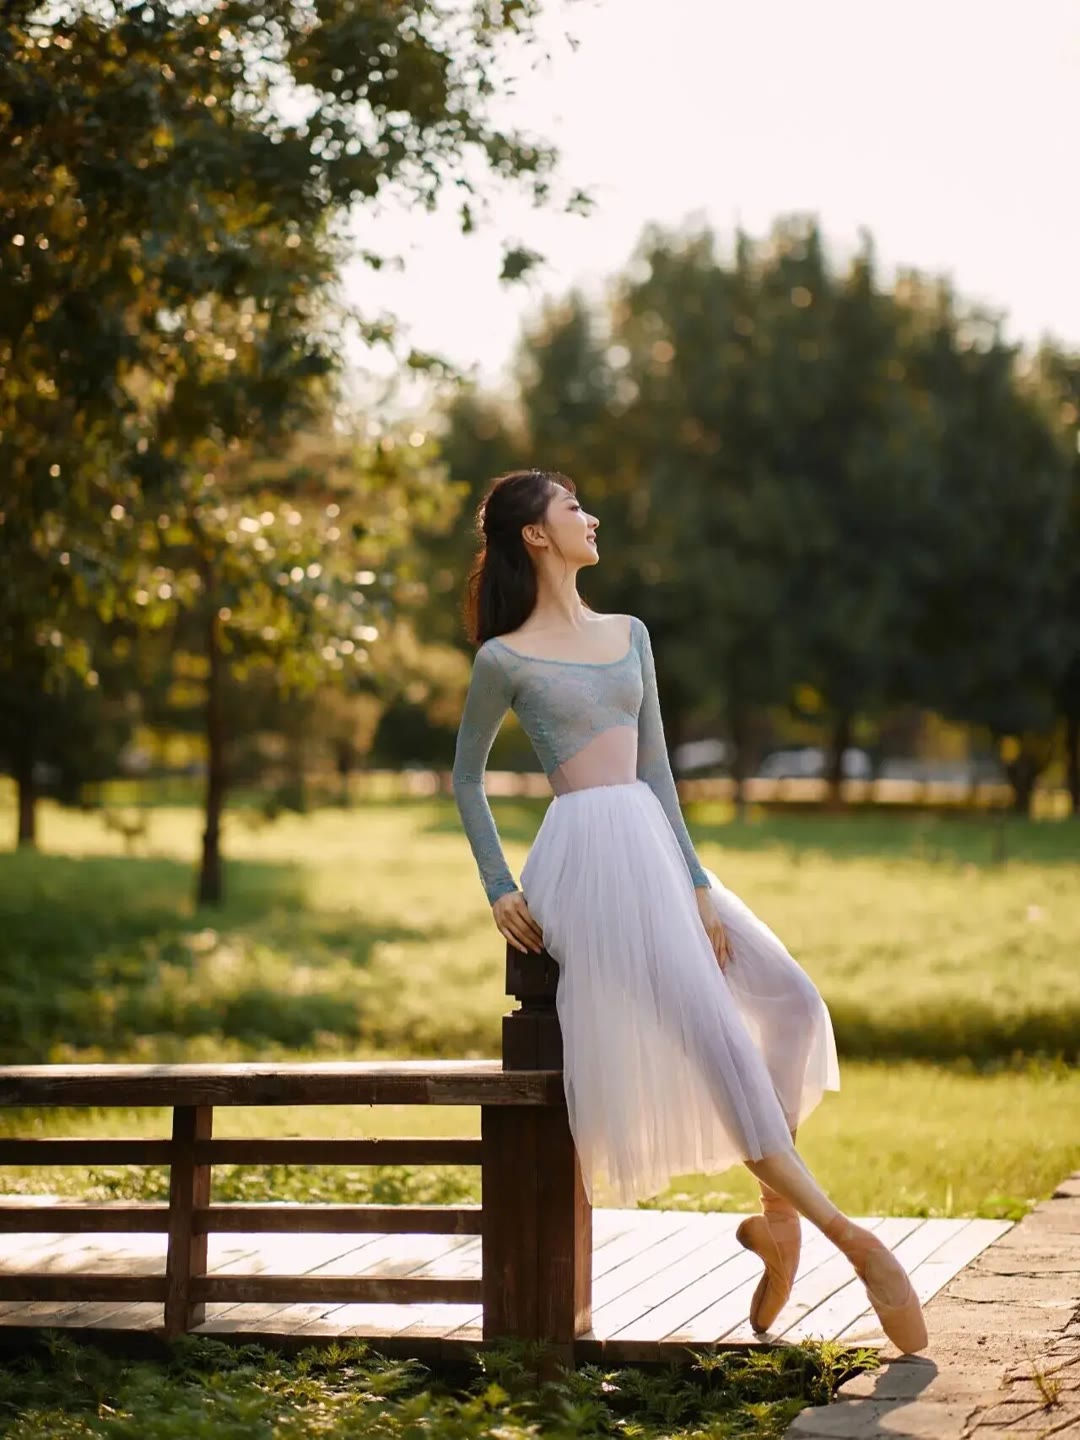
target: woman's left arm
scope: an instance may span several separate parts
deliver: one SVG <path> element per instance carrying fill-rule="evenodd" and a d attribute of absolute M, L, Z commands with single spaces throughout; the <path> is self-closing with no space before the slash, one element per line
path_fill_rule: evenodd
<path fill-rule="evenodd" d="M 682 851 L 695 887 L 710 887 L 710 882 L 697 856 L 683 817 L 668 755 L 657 689 L 655 665 L 649 632 L 644 623 L 638 619 L 640 639 L 639 644 L 643 685 L 643 696 L 638 718 L 637 776 L 646 782 L 660 801 Z"/>

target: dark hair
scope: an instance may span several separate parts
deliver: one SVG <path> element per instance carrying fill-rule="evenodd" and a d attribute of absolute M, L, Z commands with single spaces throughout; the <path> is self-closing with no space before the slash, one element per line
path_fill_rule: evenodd
<path fill-rule="evenodd" d="M 471 567 L 466 586 L 465 623 L 469 638 L 478 646 L 493 636 L 517 629 L 534 609 L 537 596 L 536 572 L 521 533 L 523 525 L 542 522 L 557 482 L 576 495 L 576 484 L 561 472 L 529 469 L 506 472 L 493 480 L 476 509 L 475 524 L 482 542 Z"/>

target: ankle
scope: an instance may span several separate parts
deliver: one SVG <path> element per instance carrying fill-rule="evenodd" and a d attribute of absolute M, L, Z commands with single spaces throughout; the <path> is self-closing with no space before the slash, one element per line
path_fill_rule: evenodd
<path fill-rule="evenodd" d="M 785 1197 L 772 1193 L 762 1193 L 761 1198 L 762 1212 L 767 1216 L 778 1219 L 798 1216 L 799 1212 L 792 1202 Z"/>
<path fill-rule="evenodd" d="M 845 1251 L 852 1242 L 861 1241 L 873 1233 L 848 1218 L 843 1212 L 838 1211 L 833 1217 L 820 1226 L 822 1231 L 841 1251 Z"/>
<path fill-rule="evenodd" d="M 888 1248 L 874 1232 L 841 1214 L 823 1227 L 823 1232 L 852 1263 L 860 1270 L 871 1255 L 877 1252 L 882 1252 L 887 1255 L 891 1254 Z"/>

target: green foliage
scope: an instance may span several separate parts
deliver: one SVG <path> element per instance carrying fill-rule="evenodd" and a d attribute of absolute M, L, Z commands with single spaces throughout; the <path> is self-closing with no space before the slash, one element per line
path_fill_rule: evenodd
<path fill-rule="evenodd" d="M 316 16 L 302 15 L 289 0 L 238 0 L 173 7 L 159 0 L 133 7 L 70 0 L 53 6 L 7 5 L 0 31 L 0 119 L 15 136 L 0 165 L 13 239 L 0 272 L 0 298 L 9 336 L 0 354 L 0 468 L 10 482 L 1 527 L 4 636 L 26 642 L 26 627 L 57 620 L 90 601 L 113 611 L 124 595 L 112 548 L 97 529 L 116 503 L 131 515 L 147 502 L 151 525 L 167 532 L 181 500 L 215 506 L 214 468 L 231 446 L 262 436 L 281 437 L 326 394 L 322 382 L 340 360 L 329 306 L 337 270 L 346 255 L 343 212 L 389 188 L 429 206 L 449 183 L 476 199 L 478 172 L 525 183 L 539 203 L 549 199 L 554 152 L 491 124 L 486 112 L 514 45 L 529 41 L 534 4 L 503 12 L 482 3 L 460 14 L 424 0 L 392 12 L 376 0 L 321 5 Z M 384 316 L 370 338 L 392 339 Z M 388 260 L 365 250 L 368 264 Z M 286 118 L 302 104 L 304 120 Z"/>
<path fill-rule="evenodd" d="M 463 195 L 462 225 L 473 228 L 488 185 L 523 187 L 537 205 L 552 202 L 553 150 L 494 123 L 487 111 L 516 54 L 533 42 L 534 0 L 507 6 L 341 0 L 306 10 L 289 0 L 200 0 L 178 8 L 164 0 L 129 6 L 99 0 L 15 1 L 0 20 L 0 126 L 11 139 L 0 157 L 0 183 L 11 240 L 0 266 L 0 471 L 6 479 L 0 518 L 0 677 L 31 715 L 16 745 L 0 730 L 0 755 L 22 788 L 19 843 L 32 844 L 36 734 L 69 670 L 94 689 L 107 665 L 95 655 L 164 631 L 175 652 L 206 663 L 207 835 L 199 899 L 221 898 L 219 819 L 228 783 L 222 679 L 270 670 L 282 689 L 310 692 L 320 681 L 371 683 L 368 644 L 380 636 L 385 612 L 371 596 L 376 572 L 402 534 L 445 514 L 445 497 L 427 481 L 432 456 L 380 434 L 359 437 L 334 414 L 345 331 L 352 324 L 369 343 L 397 346 L 392 317 L 348 314 L 335 287 L 343 264 L 354 252 L 375 268 L 393 259 L 350 240 L 350 209 L 392 197 L 431 208 L 448 186 Z M 523 275 L 535 258 L 516 246 L 506 255 L 505 277 Z M 566 205 L 579 210 L 588 198 L 572 192 Z"/>
<path fill-rule="evenodd" d="M 755 724 L 764 709 L 790 703 L 808 686 L 822 699 L 835 779 L 857 720 L 902 704 L 929 708 L 1012 744 L 1024 761 L 1010 770 L 1022 809 L 1053 750 L 1055 715 L 1080 716 L 1078 646 L 1076 590 L 1079 385 L 1076 360 L 1046 347 L 1036 364 L 1002 339 L 1000 318 L 961 301 L 946 283 L 906 272 L 890 289 L 880 283 L 870 239 L 842 266 L 829 261 L 817 221 L 790 216 L 759 241 L 739 233 L 731 255 L 721 255 L 711 230 L 679 234 L 649 226 L 626 273 L 613 278 L 603 314 L 573 291 L 523 335 L 517 365 L 520 405 L 507 415 L 474 393 L 451 408 L 450 469 L 475 490 L 508 461 L 558 466 L 575 479 L 585 503 L 601 516 L 601 566 L 584 578 L 592 604 L 644 613 L 655 633 L 668 729 L 678 739 L 686 713 L 736 742 L 736 776 L 752 773 Z"/>
<path fill-rule="evenodd" d="M 423 1433 L 435 1440 L 469 1440 L 494 1435 L 514 1440 L 543 1435 L 558 1440 L 604 1435 L 646 1440 L 702 1436 L 777 1440 L 804 1405 L 827 1403 L 843 1380 L 878 1363 L 875 1352 L 810 1341 L 767 1352 L 688 1351 L 688 1364 L 652 1368 L 559 1367 L 542 1379 L 536 1370 L 543 1354 L 537 1346 L 510 1340 L 469 1352 L 466 1361 L 437 1373 L 417 1359 L 386 1357 L 368 1341 L 347 1340 L 285 1356 L 255 1345 L 234 1346 L 210 1338 L 187 1337 L 172 1344 L 161 1362 L 124 1360 L 58 1332 L 50 1332 L 19 1357 L 0 1363 L 0 1434 L 8 1440 L 90 1440 L 95 1437 L 129 1437 L 133 1440 L 304 1440 L 317 1436 L 332 1440 L 360 1437 L 400 1440 Z"/>

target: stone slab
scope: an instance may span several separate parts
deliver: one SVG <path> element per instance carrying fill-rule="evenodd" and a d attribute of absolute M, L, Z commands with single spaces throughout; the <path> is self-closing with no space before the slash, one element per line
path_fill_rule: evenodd
<path fill-rule="evenodd" d="M 880 1352 L 881 1368 L 866 1371 L 841 1385 L 833 1404 L 803 1409 L 786 1431 L 784 1440 L 897 1440 L 1080 1440 L 1080 1174 L 1078 1170 L 1055 1187 L 1054 1195 L 995 1240 L 924 1305 L 930 1339 L 928 1350 L 917 1356 L 900 1356 L 891 1345 Z"/>

